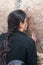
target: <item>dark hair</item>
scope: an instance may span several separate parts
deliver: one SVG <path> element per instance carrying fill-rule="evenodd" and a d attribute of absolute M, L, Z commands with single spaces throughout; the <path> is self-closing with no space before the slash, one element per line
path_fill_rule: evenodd
<path fill-rule="evenodd" d="M 8 30 L 9 32 L 13 32 L 18 29 L 18 27 L 20 23 L 20 22 L 24 22 L 24 20 L 26 16 L 25 12 L 24 12 L 21 10 L 16 10 L 12 12 L 11 12 L 8 17 Z"/>

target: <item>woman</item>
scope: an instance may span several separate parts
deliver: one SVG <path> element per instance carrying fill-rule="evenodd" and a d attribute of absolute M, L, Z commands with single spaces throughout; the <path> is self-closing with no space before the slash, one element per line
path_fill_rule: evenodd
<path fill-rule="evenodd" d="M 11 50 L 7 53 L 7 56 L 6 61 L 7 59 L 6 63 L 9 64 L 7 63 L 11 62 L 15 60 L 19 60 L 23 61 L 26 65 L 37 65 L 37 57 L 35 44 L 34 40 L 26 35 L 25 31 L 27 30 L 28 25 L 26 20 L 26 16 L 25 12 L 24 12 L 21 10 L 16 10 L 12 12 L 11 12 L 8 17 L 8 30 L 9 34 L 8 39 L 9 40 L 11 41 L 9 42 Z"/>

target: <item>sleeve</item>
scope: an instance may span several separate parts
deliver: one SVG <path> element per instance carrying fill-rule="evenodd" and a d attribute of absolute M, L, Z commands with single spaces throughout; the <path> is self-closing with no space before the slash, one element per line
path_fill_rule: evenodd
<path fill-rule="evenodd" d="M 35 42 L 31 39 L 28 43 L 27 54 L 27 65 L 37 65 L 37 55 L 36 51 Z"/>

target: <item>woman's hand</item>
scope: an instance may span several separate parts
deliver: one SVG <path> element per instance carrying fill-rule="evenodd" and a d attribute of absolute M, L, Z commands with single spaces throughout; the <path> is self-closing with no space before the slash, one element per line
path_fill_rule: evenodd
<path fill-rule="evenodd" d="M 38 38 L 36 34 L 33 32 L 32 34 L 32 38 L 36 43 L 38 39 Z"/>

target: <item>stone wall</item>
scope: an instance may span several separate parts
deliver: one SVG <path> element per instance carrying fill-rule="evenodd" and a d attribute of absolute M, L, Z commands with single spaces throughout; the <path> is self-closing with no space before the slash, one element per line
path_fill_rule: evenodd
<path fill-rule="evenodd" d="M 13 10 L 14 10 L 16 5 L 14 0 L 0 0 L 0 33 L 6 32 L 7 30 L 7 18 L 9 13 Z M 14 7 L 14 5 L 15 5 L 15 6 Z"/>
<path fill-rule="evenodd" d="M 29 25 L 28 32 L 29 35 L 30 33 L 30 36 L 33 31 L 36 35 L 37 34 L 39 40 L 37 44 L 36 42 L 37 51 L 39 52 L 39 57 L 41 54 L 42 59 L 43 57 L 43 0 L 0 0 L 0 33 L 7 32 L 7 28 L 8 24 L 7 26 L 7 20 L 8 14 L 12 11 L 16 9 L 21 9 L 25 11 L 27 13 Z"/>

